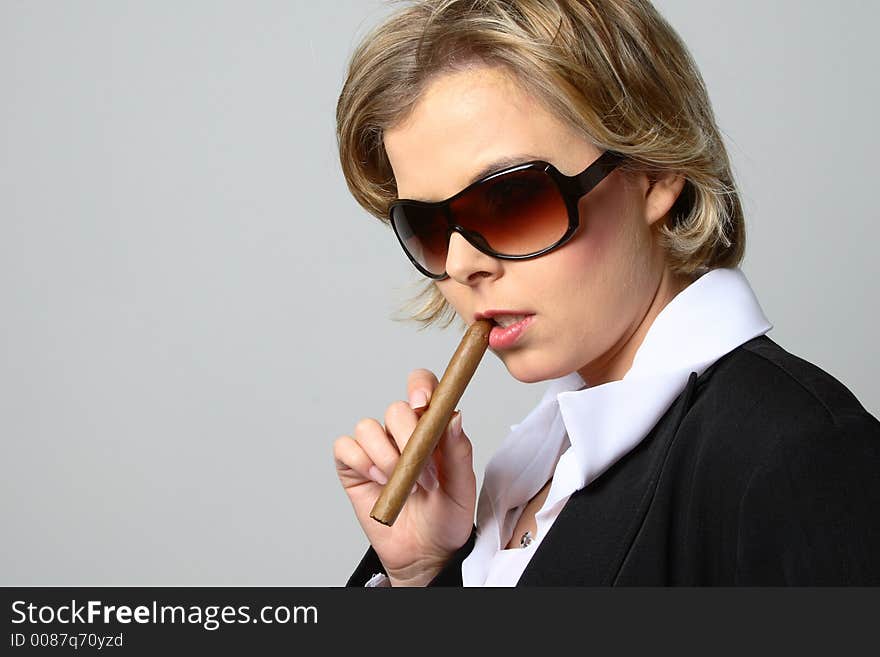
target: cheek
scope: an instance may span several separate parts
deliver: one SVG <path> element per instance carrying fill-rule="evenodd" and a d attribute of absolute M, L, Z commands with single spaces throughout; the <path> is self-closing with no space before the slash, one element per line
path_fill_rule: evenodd
<path fill-rule="evenodd" d="M 644 288 L 644 273 L 650 254 L 649 236 L 640 231 L 635 216 L 624 207 L 606 207 L 603 212 L 592 212 L 575 239 L 560 250 L 551 270 L 546 271 L 556 285 L 543 290 L 546 299 L 552 299 L 564 309 L 567 324 L 574 329 L 578 340 L 589 338 L 595 340 L 606 334 L 614 333 L 627 323 L 640 304 L 639 298 Z"/>
<path fill-rule="evenodd" d="M 581 211 L 581 227 L 575 237 L 558 252 L 558 257 L 552 266 L 558 278 L 564 273 L 567 279 L 565 288 L 574 289 L 592 296 L 602 296 L 602 291 L 614 286 L 614 281 L 619 279 L 619 270 L 623 261 L 627 260 L 626 247 L 629 238 L 623 229 L 620 212 L 606 207 L 601 210 Z"/>
<path fill-rule="evenodd" d="M 612 194 L 603 189 L 603 193 L 583 197 L 579 205 L 579 212 L 582 226 L 578 237 L 583 243 L 583 247 L 591 252 L 591 256 L 597 260 L 607 260 L 626 247 L 628 240 L 628 225 L 631 220 L 629 207 L 623 194 Z"/>
<path fill-rule="evenodd" d="M 589 258 L 597 272 L 610 284 L 611 289 L 628 288 L 640 279 L 643 271 L 651 266 L 653 242 L 648 224 L 641 215 L 638 205 L 628 189 L 624 189 L 615 194 L 608 193 L 582 199 L 580 208 L 584 231 L 579 236 L 579 249 L 585 258 Z"/>

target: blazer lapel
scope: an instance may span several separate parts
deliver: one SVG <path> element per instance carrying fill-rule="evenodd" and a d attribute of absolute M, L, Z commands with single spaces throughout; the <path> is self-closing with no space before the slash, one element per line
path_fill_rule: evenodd
<path fill-rule="evenodd" d="M 586 487 L 572 494 L 525 569 L 516 586 L 597 586 L 613 584 L 622 563 L 642 523 L 651 501 L 666 454 L 690 405 L 697 378 L 696 372 L 692 372 L 683 391 L 651 431 L 639 444 Z"/>

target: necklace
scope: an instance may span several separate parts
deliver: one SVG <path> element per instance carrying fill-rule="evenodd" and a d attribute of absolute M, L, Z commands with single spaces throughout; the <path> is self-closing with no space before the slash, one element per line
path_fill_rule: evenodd
<path fill-rule="evenodd" d="M 523 534 L 520 539 L 520 548 L 526 548 L 530 544 L 531 544 L 534 538 L 530 531 L 526 530 Z"/>

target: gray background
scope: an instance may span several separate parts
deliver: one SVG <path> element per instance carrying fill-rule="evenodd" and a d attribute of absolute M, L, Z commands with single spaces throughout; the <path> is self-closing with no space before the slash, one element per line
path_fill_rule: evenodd
<path fill-rule="evenodd" d="M 0 5 L 0 336 L 0 585 L 340 585 L 367 546 L 334 473 L 330 444 L 364 416 L 381 418 L 388 403 L 404 396 L 406 374 L 418 366 L 442 372 L 459 338 L 453 331 L 421 331 L 390 319 L 417 279 L 390 232 L 355 205 L 344 184 L 335 150 L 334 109 L 348 59 L 358 39 L 389 10 L 377 0 L 220 2 L 2 1 Z M 701 67 L 741 185 L 748 218 L 747 274 L 774 326 L 771 338 L 841 379 L 873 414 L 880 412 L 875 336 L 878 226 L 876 27 L 880 6 L 874 2 L 658 0 L 657 5 L 684 38 Z M 461 402 L 464 426 L 475 443 L 478 473 L 504 435 L 537 401 L 545 384 L 521 385 L 489 356 Z"/>

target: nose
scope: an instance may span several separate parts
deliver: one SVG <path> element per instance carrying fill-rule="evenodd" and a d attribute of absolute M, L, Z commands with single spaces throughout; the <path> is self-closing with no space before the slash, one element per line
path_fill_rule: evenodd
<path fill-rule="evenodd" d="M 453 232 L 450 237 L 446 262 L 446 271 L 451 278 L 464 285 L 472 285 L 483 278 L 497 276 L 502 265 L 501 260 L 485 254 L 472 245 L 464 236 L 457 232 Z"/>

